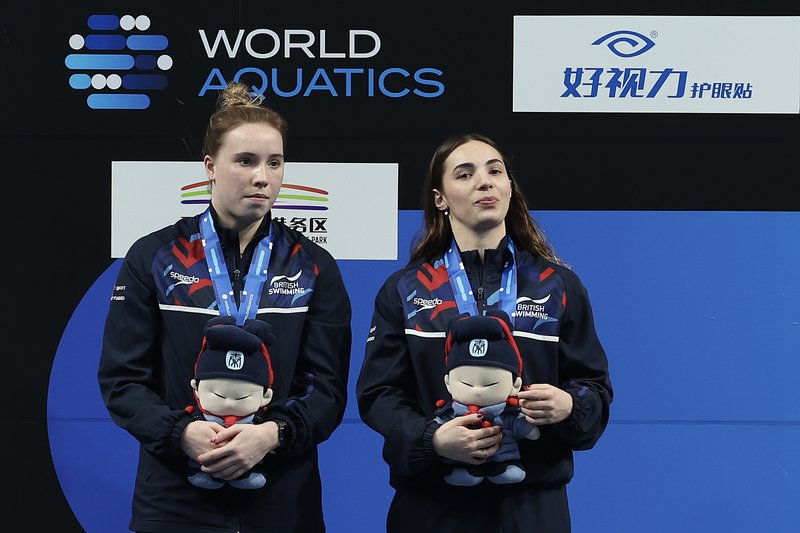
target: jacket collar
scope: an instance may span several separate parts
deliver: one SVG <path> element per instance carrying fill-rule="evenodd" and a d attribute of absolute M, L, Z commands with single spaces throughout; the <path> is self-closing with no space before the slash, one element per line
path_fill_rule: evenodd
<path fill-rule="evenodd" d="M 232 245 L 238 250 L 239 241 L 238 232 L 222 226 L 219 220 L 219 217 L 212 204 L 210 210 L 214 223 L 214 227 L 218 235 L 223 248 L 227 248 Z M 252 241 L 253 243 L 257 243 L 269 234 L 271 219 L 271 209 L 263 218 Z"/>

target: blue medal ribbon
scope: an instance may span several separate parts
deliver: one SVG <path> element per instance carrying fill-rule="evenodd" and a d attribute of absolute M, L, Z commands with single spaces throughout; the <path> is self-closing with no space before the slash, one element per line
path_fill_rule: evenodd
<path fill-rule="evenodd" d="M 453 239 L 449 248 L 443 258 L 458 309 L 460 314 L 479 315 L 478 305 L 470 286 L 469 280 L 460 255 L 456 241 Z M 517 271 L 515 257 L 515 247 L 511 238 L 507 237 L 507 245 L 511 255 L 511 260 L 504 265 L 499 292 L 500 308 L 507 313 L 513 324 L 515 320 L 515 316 L 517 293 Z"/>
<path fill-rule="evenodd" d="M 256 317 L 264 283 L 267 278 L 267 269 L 269 264 L 272 248 L 272 227 L 271 223 L 268 235 L 259 242 L 250 265 L 249 271 L 245 277 L 244 288 L 240 296 L 240 305 L 237 306 L 227 267 L 225 263 L 221 244 L 215 228 L 209 207 L 200 217 L 200 228 L 205 254 L 210 276 L 217 300 L 217 306 L 221 315 L 232 316 L 236 317 L 236 324 L 242 326 L 247 319 L 252 319 Z"/>

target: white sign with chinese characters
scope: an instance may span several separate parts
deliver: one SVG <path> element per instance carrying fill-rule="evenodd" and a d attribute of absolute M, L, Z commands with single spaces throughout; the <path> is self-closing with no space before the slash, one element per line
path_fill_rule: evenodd
<path fill-rule="evenodd" d="M 690 16 L 514 16 L 513 80 L 513 112 L 652 112 L 677 113 L 800 113 L 800 17 Z"/>
<path fill-rule="evenodd" d="M 314 163 L 290 162 L 286 164 L 283 186 L 272 210 L 272 216 L 324 247 L 337 259 L 397 260 L 397 211 L 398 165 L 394 163 Z M 182 217 L 193 216 L 207 209 L 210 199 L 207 179 L 202 162 L 124 162 L 112 162 L 111 226 L 111 258 L 122 258 L 136 239 L 175 222 Z"/>

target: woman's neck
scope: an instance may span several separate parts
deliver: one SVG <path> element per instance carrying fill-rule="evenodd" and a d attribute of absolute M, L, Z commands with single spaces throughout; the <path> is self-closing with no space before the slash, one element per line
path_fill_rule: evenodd
<path fill-rule="evenodd" d="M 502 240 L 506 236 L 505 225 L 504 223 L 483 232 L 477 232 L 473 230 L 468 230 L 464 228 L 459 228 L 453 227 L 453 231 L 454 237 L 460 249 L 464 251 L 469 250 L 477 250 L 482 262 L 484 257 L 484 251 L 487 249 L 496 249 Z"/>
<path fill-rule="evenodd" d="M 248 245 L 252 240 L 261 224 L 261 220 L 259 220 L 246 227 L 238 230 L 239 244 L 239 253 L 243 254 Z"/>
<path fill-rule="evenodd" d="M 254 221 L 250 222 L 233 217 L 214 207 L 218 222 L 223 228 L 238 232 L 239 248 L 239 253 L 243 254 L 248 245 L 256 234 L 260 226 L 263 219 L 258 219 Z"/>

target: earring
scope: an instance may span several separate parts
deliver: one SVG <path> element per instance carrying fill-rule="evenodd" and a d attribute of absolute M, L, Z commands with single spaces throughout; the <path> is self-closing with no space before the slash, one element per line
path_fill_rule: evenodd
<path fill-rule="evenodd" d="M 449 215 L 449 209 L 445 207 L 442 211 L 445 217 L 448 217 Z"/>

